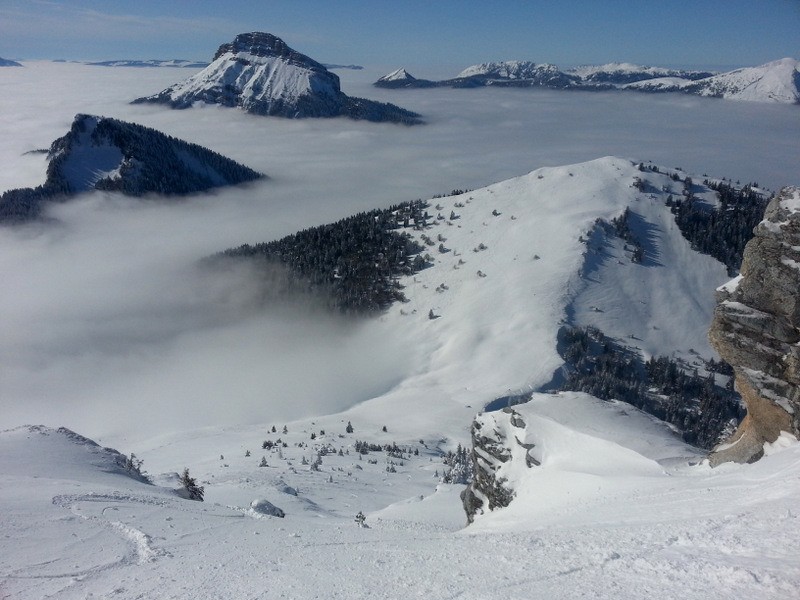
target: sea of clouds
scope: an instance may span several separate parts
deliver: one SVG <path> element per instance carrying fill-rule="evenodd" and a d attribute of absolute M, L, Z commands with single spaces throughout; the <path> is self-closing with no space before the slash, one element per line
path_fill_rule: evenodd
<path fill-rule="evenodd" d="M 424 363 L 411 340 L 377 320 L 362 321 L 331 316 L 313 305 L 288 304 L 265 298 L 259 275 L 244 268 L 215 274 L 198 267 L 199 259 L 232 246 L 269 240 L 360 211 L 461 188 L 477 188 L 539 168 L 617 155 L 718 177 L 726 176 L 774 188 L 798 182 L 800 123 L 796 106 L 742 103 L 684 96 L 504 89 L 378 90 L 370 85 L 383 71 L 339 71 L 346 93 L 395 103 L 423 114 L 428 124 L 411 127 L 336 119 L 299 121 L 251 116 L 236 110 L 210 106 L 178 111 L 161 106 L 129 105 L 131 99 L 159 91 L 190 73 L 182 69 L 101 68 L 67 63 L 29 62 L 21 69 L 0 69 L 0 191 L 43 183 L 45 157 L 28 151 L 44 148 L 67 131 L 76 113 L 98 114 L 136 122 L 212 149 L 269 175 L 268 180 L 179 200 L 133 199 L 98 192 L 52 208 L 47 222 L 0 229 L 0 428 L 30 423 L 72 427 L 89 436 L 149 435 L 181 428 L 293 419 L 341 410 L 391 389 Z"/>

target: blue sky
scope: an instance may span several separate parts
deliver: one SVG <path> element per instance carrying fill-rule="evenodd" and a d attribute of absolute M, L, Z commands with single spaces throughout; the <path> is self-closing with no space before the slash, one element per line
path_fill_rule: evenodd
<path fill-rule="evenodd" d="M 754 65 L 787 56 L 800 57 L 800 0 L 509 0 L 491 3 L 477 0 L 344 0 L 337 2 L 314 0 L 269 1 L 139 0 L 135 2 L 110 0 L 0 0 L 0 56 L 7 58 L 40 59 L 184 58 L 209 60 L 218 46 L 244 31 L 268 31 L 281 37 L 292 47 L 322 62 L 351 63 L 383 66 L 446 65 L 458 68 L 483 61 L 520 59 L 554 63 L 561 66 L 622 61 L 669 66 L 717 67 Z"/>

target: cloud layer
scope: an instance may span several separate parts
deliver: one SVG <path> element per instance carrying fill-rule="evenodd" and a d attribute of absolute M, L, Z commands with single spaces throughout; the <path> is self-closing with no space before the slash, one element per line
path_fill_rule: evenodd
<path fill-rule="evenodd" d="M 386 330 L 380 320 L 360 322 L 330 317 L 311 306 L 290 306 L 265 300 L 257 278 L 243 270 L 211 276 L 197 266 L 198 259 L 230 246 L 267 240 L 363 210 L 461 188 L 476 188 L 544 166 L 570 163 L 615 154 L 768 185 L 796 183 L 800 133 L 797 107 L 755 105 L 698 98 L 525 90 L 376 90 L 368 84 L 383 73 L 340 71 L 345 92 L 394 103 L 426 115 L 428 125 L 412 127 L 355 122 L 344 119 L 295 121 L 257 117 L 213 106 L 183 111 L 127 103 L 130 99 L 158 91 L 187 74 L 182 70 L 103 68 L 68 64 L 28 63 L 25 69 L 12 69 L 0 82 L 0 162 L 0 190 L 39 184 L 44 178 L 44 157 L 23 153 L 46 146 L 65 132 L 77 112 L 94 113 L 137 122 L 210 148 L 271 176 L 271 180 L 169 203 L 154 199 L 143 201 L 98 193 L 53 208 L 54 222 L 0 230 L 0 275 L 4 283 L 0 306 L 0 428 L 33 421 L 76 428 L 90 435 L 111 434 L 134 420 L 143 435 L 183 427 L 279 420 L 340 410 L 390 389 L 426 360 L 415 355 L 413 341 Z"/>

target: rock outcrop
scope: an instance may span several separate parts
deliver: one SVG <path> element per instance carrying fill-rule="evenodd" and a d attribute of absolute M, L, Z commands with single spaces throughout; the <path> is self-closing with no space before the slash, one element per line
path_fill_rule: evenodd
<path fill-rule="evenodd" d="M 520 414 L 510 408 L 506 408 L 501 411 L 478 414 L 471 427 L 472 442 L 473 480 L 461 494 L 461 498 L 469 523 L 472 523 L 476 515 L 508 506 L 514 497 L 514 490 L 506 484 L 508 480 L 503 471 L 503 467 L 523 459 L 519 454 L 524 454 L 524 460 L 527 467 L 539 466 L 541 461 L 532 454 L 533 444 L 523 442 L 526 425 Z"/>
<path fill-rule="evenodd" d="M 709 458 L 712 466 L 725 462 L 754 462 L 764 454 L 764 444 L 774 442 L 783 430 L 800 437 L 800 286 L 800 188 L 785 188 L 767 206 L 764 220 L 755 228 L 755 237 L 747 244 L 740 276 L 718 290 L 718 304 L 709 334 L 710 340 L 721 356 L 734 367 L 736 386 L 747 406 L 747 415 L 731 439 L 714 450 Z"/>

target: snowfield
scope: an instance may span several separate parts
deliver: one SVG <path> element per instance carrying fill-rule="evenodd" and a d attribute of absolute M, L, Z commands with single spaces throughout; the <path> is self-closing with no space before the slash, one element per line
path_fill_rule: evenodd
<path fill-rule="evenodd" d="M 48 212 L 51 221 L 0 231 L 0 272 L 9 292 L 0 299 L 0 599 L 429 598 L 796 599 L 799 595 L 800 443 L 786 434 L 756 464 L 709 467 L 701 451 L 683 443 L 671 428 L 627 405 L 578 393 L 532 393 L 530 402 L 516 407 L 526 423 L 519 442 L 533 443 L 539 468 L 512 460 L 504 474 L 517 494 L 509 507 L 480 515 L 467 527 L 458 485 L 442 483 L 447 453 L 469 443 L 471 422 L 489 402 L 544 387 L 563 364 L 555 345 L 562 325 L 594 325 L 642 356 L 670 355 L 702 370 L 702 359 L 714 356 L 706 340 L 716 289 L 730 280 L 723 265 L 692 250 L 675 225 L 665 199 L 679 194 L 688 171 L 705 201 L 716 202 L 697 172 L 613 156 L 584 160 L 563 149 L 582 139 L 582 154 L 610 144 L 600 130 L 565 129 L 555 94 L 524 96 L 505 90 L 407 92 L 414 106 L 435 111 L 426 132 L 336 119 L 320 123 L 274 121 L 212 107 L 196 112 L 127 104 L 128 98 L 175 79 L 168 69 L 142 69 L 136 83 L 125 82 L 132 70 L 33 64 L 17 86 L 27 105 L 0 93 L 1 118 L 21 110 L 2 151 L 9 170 L 0 174 L 3 189 L 39 181 L 42 158 L 21 153 L 42 146 L 81 109 L 126 116 L 245 161 L 275 177 L 249 190 L 229 190 L 167 205 L 94 192 Z M 429 227 L 412 233 L 431 256 L 431 266 L 400 281 L 408 300 L 365 322 L 322 315 L 301 298 L 287 306 L 270 304 L 252 271 L 232 272 L 212 281 L 196 267 L 199 259 L 239 243 L 257 243 L 360 210 L 446 190 L 452 173 L 462 173 L 473 190 L 429 200 Z M 641 123 L 654 115 L 706 110 L 706 99 L 686 98 L 670 113 L 633 108 L 663 106 L 664 96 L 625 99 L 597 94 L 585 98 L 591 123 L 609 98 L 631 123 L 614 143 L 640 149 Z M 74 77 L 61 115 L 43 105 L 36 82 L 61 68 Z M 602 226 L 627 208 L 644 256 L 638 263 L 627 245 Z M 177 492 L 184 467 L 204 488 L 205 502 L 190 501 Z M 550 134 L 529 128 L 543 118 L 554 122 L 563 148 L 540 161 Z M 791 177 L 794 135 L 770 132 L 787 151 L 772 170 Z M 797 128 L 787 108 L 767 106 L 766 122 Z M 90 107 L 80 106 L 94 76 L 111 83 Z M 727 116 L 755 115 L 753 106 L 714 107 Z M 567 153 L 574 164 L 544 167 L 510 178 Z M 675 128 L 692 147 L 692 123 L 686 118 Z M 470 109 L 453 121 L 442 99 Z M 532 140 L 497 155 L 521 131 Z M 486 129 L 476 123 L 493 115 L 503 120 Z M 152 484 L 132 469 L 140 458 Z M 101 147 L 95 149 L 110 171 L 114 165 Z"/>
<path fill-rule="evenodd" d="M 409 441 L 420 452 L 387 474 L 384 453 L 370 453 L 357 460 L 352 441 L 359 437 L 379 443 L 392 437 L 372 431 L 343 434 L 329 432 L 310 443 L 308 423 L 291 425 L 289 433 L 231 436 L 214 447 L 228 455 L 192 467 L 206 485 L 205 503 L 180 499 L 171 489 L 178 486 L 162 477 L 157 487 L 141 483 L 116 470 L 105 469 L 103 452 L 54 429 L 21 428 L 0 433 L 1 591 L 10 598 L 242 598 L 356 598 L 451 597 L 565 598 L 729 598 L 742 595 L 761 598 L 796 598 L 800 576 L 794 545 L 799 529 L 797 510 L 799 444 L 785 437 L 768 458 L 754 465 L 727 465 L 712 471 L 663 427 L 626 405 L 600 402 L 580 393 L 538 397 L 521 408 L 545 448 L 543 467 L 519 474 L 519 495 L 509 508 L 481 517 L 465 530 L 457 486 L 437 485 L 432 470 L 442 465 L 432 447 Z M 350 454 L 325 456 L 318 473 L 300 464 L 311 451 L 294 444 L 340 447 Z M 283 518 L 254 514 L 249 503 L 262 497 L 287 512 Z M 286 440 L 288 448 L 267 453 L 257 448 L 260 438 Z M 365 529 L 353 522 L 359 509 L 366 513 Z M 252 447 L 252 456 L 244 457 L 244 445 Z M 258 467 L 262 454 L 270 466 Z"/>

